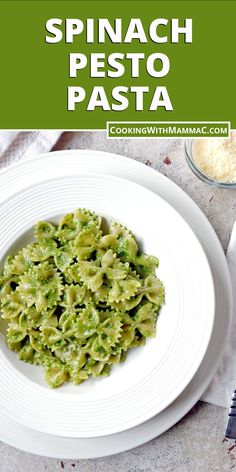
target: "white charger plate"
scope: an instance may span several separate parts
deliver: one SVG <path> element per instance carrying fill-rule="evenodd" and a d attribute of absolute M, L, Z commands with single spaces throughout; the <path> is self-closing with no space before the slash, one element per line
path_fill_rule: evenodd
<path fill-rule="evenodd" d="M 232 300 L 231 287 L 227 264 L 220 244 L 210 224 L 200 210 L 188 196 L 178 187 L 159 173 L 139 163 L 123 157 L 101 152 L 91 151 L 64 151 L 42 156 L 30 161 L 20 163 L 3 171 L 0 176 L 0 196 L 2 200 L 10 195 L 13 188 L 17 190 L 27 185 L 28 179 L 35 183 L 50 172 L 54 175 L 64 175 L 66 163 L 68 171 L 72 165 L 75 173 L 92 172 L 100 172 L 122 176 L 127 179 L 134 180 L 161 195 L 175 207 L 188 222 L 197 235 L 207 255 L 213 274 L 216 297 L 216 311 L 213 332 L 207 352 L 197 373 L 183 393 L 164 411 L 150 420 L 126 432 L 101 438 L 87 439 L 71 439 L 42 434 L 24 427 L 9 418 L 0 410 L 0 417 L 2 426 L 0 436 L 2 440 L 11 445 L 33 453 L 59 458 L 87 458 L 98 457 L 117 453 L 139 445 L 162 433 L 178 421 L 195 403 L 201 396 L 207 387 L 216 370 L 223 351 L 230 325 L 232 306 Z"/>
<path fill-rule="evenodd" d="M 194 376 L 205 354 L 212 331 L 215 308 L 214 289 L 210 269 L 204 252 L 196 236 L 178 212 L 156 194 L 132 182 L 115 177 L 95 174 L 89 175 L 82 175 L 51 179 L 21 190 L 1 204 L 0 249 L 0 260 L 4 260 L 7 254 L 16 252 L 16 247 L 24 247 L 33 237 L 32 228 L 35 222 L 41 220 L 58 221 L 60 216 L 79 207 L 91 209 L 110 220 L 115 219 L 131 229 L 146 253 L 158 256 L 160 260 L 159 276 L 164 282 L 166 290 L 166 303 L 161 312 L 157 328 L 157 337 L 149 340 L 144 348 L 132 350 L 127 357 L 127 361 L 112 369 L 110 377 L 89 380 L 78 386 L 68 383 L 55 390 L 49 389 L 43 380 L 42 368 L 22 363 L 13 352 L 7 348 L 2 334 L 0 350 L 0 403 L 10 417 L 30 428 L 49 434 L 71 437 L 99 437 L 127 430 L 149 419 L 160 412 L 176 399 Z"/>

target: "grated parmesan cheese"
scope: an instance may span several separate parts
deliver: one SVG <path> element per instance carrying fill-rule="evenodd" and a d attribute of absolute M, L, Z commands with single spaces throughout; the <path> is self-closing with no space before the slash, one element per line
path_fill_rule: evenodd
<path fill-rule="evenodd" d="M 231 132 L 231 139 L 200 139 L 193 142 L 192 149 L 192 157 L 195 164 L 200 171 L 208 177 L 214 180 L 225 182 L 236 182 L 236 132 Z"/>

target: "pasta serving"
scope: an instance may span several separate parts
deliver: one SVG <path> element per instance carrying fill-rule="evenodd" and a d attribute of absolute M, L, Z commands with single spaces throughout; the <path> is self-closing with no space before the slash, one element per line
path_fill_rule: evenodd
<path fill-rule="evenodd" d="M 66 381 L 71 381 L 78 384 L 92 376 L 108 375 L 112 365 L 125 360 L 128 349 L 145 344 L 146 337 L 155 336 L 157 316 L 164 301 L 164 286 L 155 274 L 158 263 L 157 258 L 140 252 L 135 238 L 127 228 L 116 222 L 112 222 L 108 232 L 103 231 L 101 218 L 91 211 L 84 209 L 78 209 L 73 213 L 65 215 L 57 226 L 47 222 L 39 222 L 34 226 L 35 241 L 15 255 L 7 258 L 0 280 L 0 304 L 1 316 L 8 323 L 7 336 L 8 347 L 18 353 L 20 360 L 33 364 L 44 366 L 46 383 L 51 387 L 58 387 Z"/>

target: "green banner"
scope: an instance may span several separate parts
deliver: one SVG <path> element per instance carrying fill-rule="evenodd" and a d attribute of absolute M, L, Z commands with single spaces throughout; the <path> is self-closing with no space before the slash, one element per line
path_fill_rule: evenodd
<path fill-rule="evenodd" d="M 184 121 L 231 122 L 231 128 L 236 128 L 235 99 L 235 76 L 234 69 L 236 1 L 98 1 L 12 1 L 0 1 L 0 31 L 2 51 L 1 60 L 0 98 L 1 102 L 0 129 L 106 129 L 106 123 L 114 121 L 134 122 L 175 122 Z"/>

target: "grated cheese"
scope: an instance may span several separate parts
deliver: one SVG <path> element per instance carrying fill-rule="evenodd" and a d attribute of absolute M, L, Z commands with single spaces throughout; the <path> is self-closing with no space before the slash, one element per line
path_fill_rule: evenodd
<path fill-rule="evenodd" d="M 200 139 L 193 142 L 192 153 L 193 161 L 199 170 L 208 177 L 214 180 L 225 182 L 236 182 L 236 132 L 231 132 L 231 139 Z"/>

